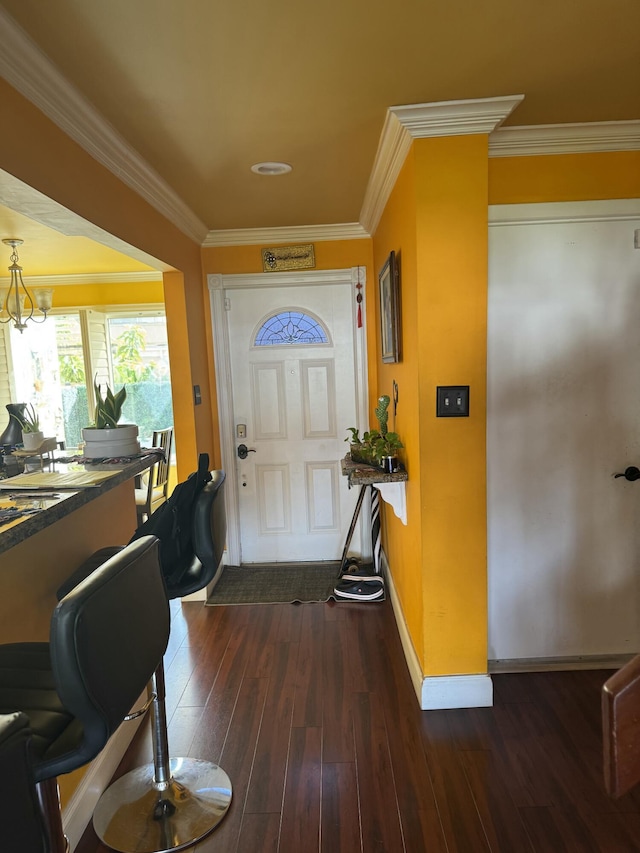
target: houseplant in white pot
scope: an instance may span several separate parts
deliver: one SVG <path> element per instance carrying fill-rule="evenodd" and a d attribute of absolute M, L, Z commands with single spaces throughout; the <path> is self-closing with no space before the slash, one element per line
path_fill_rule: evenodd
<path fill-rule="evenodd" d="M 100 385 L 95 379 L 94 384 L 96 400 L 94 422 L 92 426 L 83 428 L 82 434 L 85 444 L 84 455 L 88 458 L 104 458 L 130 456 L 140 452 L 140 447 L 138 439 L 138 426 L 133 424 L 119 424 L 123 405 L 126 398 L 126 390 L 124 386 L 115 395 L 107 384 L 104 397 Z"/>
<path fill-rule="evenodd" d="M 40 423 L 39 416 L 33 404 L 28 404 L 19 417 L 11 412 L 11 417 L 14 417 L 20 424 L 22 431 L 22 441 L 24 449 L 28 451 L 35 450 L 41 446 L 44 439 L 44 435 L 40 428 Z"/>

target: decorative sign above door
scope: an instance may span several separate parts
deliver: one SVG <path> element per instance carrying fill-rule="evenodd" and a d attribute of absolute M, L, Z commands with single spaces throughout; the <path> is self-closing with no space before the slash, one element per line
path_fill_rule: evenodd
<path fill-rule="evenodd" d="M 263 262 L 263 268 L 264 272 L 310 269 L 315 267 L 315 257 L 313 244 L 306 244 L 294 246 L 283 246 L 271 248 L 265 248 L 261 250 Z"/>

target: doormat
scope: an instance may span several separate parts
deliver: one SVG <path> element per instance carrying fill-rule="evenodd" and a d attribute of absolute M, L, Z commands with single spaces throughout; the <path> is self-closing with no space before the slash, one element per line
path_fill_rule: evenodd
<path fill-rule="evenodd" d="M 323 562 L 321 563 L 282 563 L 225 567 L 207 602 L 208 606 L 264 603 L 323 602 L 332 597 L 334 588 L 339 578 L 340 562 Z"/>

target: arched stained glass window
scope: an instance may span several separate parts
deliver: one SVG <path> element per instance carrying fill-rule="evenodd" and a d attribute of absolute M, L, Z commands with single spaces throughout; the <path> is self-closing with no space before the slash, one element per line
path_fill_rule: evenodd
<path fill-rule="evenodd" d="M 256 346 L 323 344 L 329 343 L 327 332 L 316 319 L 301 311 L 292 309 L 279 312 L 271 316 L 261 325 L 256 334 L 254 344 Z"/>

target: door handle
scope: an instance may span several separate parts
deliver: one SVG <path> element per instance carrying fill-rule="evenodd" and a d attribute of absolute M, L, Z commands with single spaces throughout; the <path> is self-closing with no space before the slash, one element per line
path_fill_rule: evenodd
<path fill-rule="evenodd" d="M 629 481 L 634 481 L 640 478 L 640 469 L 634 466 L 630 466 L 625 469 L 624 473 L 618 473 L 613 476 L 617 478 L 623 477 Z"/>
<path fill-rule="evenodd" d="M 237 449 L 237 454 L 240 459 L 246 459 L 250 452 L 256 452 L 256 450 L 251 448 L 247 448 L 246 444 L 240 444 Z"/>

